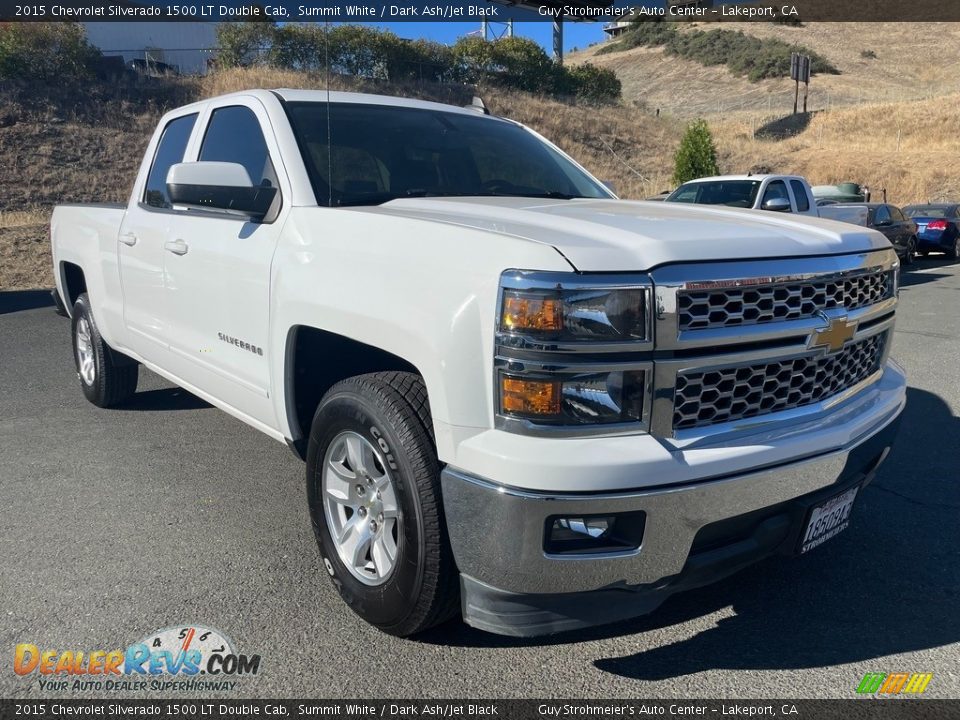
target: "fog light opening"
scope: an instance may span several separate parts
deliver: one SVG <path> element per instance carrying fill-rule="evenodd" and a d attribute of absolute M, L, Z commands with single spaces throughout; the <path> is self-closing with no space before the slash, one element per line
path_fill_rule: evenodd
<path fill-rule="evenodd" d="M 645 512 L 636 512 L 605 515 L 585 515 L 553 516 L 547 519 L 545 528 L 544 549 L 547 554 L 558 555 L 629 552 L 637 550 L 641 546 L 645 521 Z"/>

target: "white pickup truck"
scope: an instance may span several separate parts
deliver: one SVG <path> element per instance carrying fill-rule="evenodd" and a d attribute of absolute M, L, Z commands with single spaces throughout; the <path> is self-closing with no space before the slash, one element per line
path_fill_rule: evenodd
<path fill-rule="evenodd" d="M 759 175 L 731 175 L 699 178 L 685 183 L 664 198 L 666 202 L 705 204 L 815 216 L 819 215 L 812 189 L 806 179 L 800 176 L 763 174 Z"/>
<path fill-rule="evenodd" d="M 768 555 L 806 552 L 846 528 L 856 497 L 888 453 L 905 399 L 905 374 L 889 357 L 898 293 L 898 259 L 883 235 L 857 226 L 767 212 L 621 200 L 551 143 L 518 123 L 466 108 L 360 94 L 281 90 L 233 93 L 165 114 L 150 142 L 126 206 L 64 205 L 51 218 L 57 294 L 71 318 L 79 387 L 98 407 L 120 404 L 135 392 L 141 364 L 292 448 L 305 460 L 309 504 L 323 564 L 346 603 L 365 620 L 396 636 L 413 634 L 460 612 L 470 625 L 500 633 L 529 636 L 618 620 L 651 611 L 673 592 L 705 585 Z"/>

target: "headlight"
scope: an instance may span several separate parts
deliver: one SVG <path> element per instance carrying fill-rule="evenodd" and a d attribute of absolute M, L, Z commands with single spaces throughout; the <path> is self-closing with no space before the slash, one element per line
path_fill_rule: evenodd
<path fill-rule="evenodd" d="M 559 378 L 535 378 L 512 375 L 507 372 L 500 372 L 500 409 L 505 414 L 546 424 L 563 425 L 639 422 L 643 415 L 645 387 L 645 370 L 593 373 L 578 373 Z"/>
<path fill-rule="evenodd" d="M 569 288 L 557 287 L 532 290 L 503 289 L 499 328 L 504 333 L 527 335 L 537 338 L 555 340 L 645 341 L 649 339 L 649 288 L 630 287 L 620 288 Z"/>
<path fill-rule="evenodd" d="M 591 275 L 510 271 L 503 273 L 497 319 L 496 404 L 500 426 L 521 432 L 570 430 L 570 434 L 585 434 L 592 428 L 602 432 L 617 431 L 636 432 L 644 429 L 652 370 L 652 327 L 651 308 L 652 286 L 648 278 L 641 275 Z"/>

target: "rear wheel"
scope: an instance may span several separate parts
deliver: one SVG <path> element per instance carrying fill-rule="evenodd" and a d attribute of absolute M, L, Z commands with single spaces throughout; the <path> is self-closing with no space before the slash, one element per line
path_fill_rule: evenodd
<path fill-rule="evenodd" d="M 917 242 L 915 238 L 909 238 L 903 261 L 903 265 L 910 265 L 914 264 L 917 252 Z"/>
<path fill-rule="evenodd" d="M 311 517 L 324 564 L 343 600 L 363 619 L 386 632 L 400 636 L 412 635 L 450 618 L 459 609 L 459 579 L 448 542 L 441 499 L 438 462 L 431 434 L 431 422 L 423 380 L 412 373 L 386 372 L 358 376 L 338 383 L 326 393 L 314 415 L 307 454 L 307 484 Z"/>
<path fill-rule="evenodd" d="M 91 403 L 104 408 L 118 405 L 129 399 L 136 391 L 138 379 L 139 365 L 132 359 L 114 350 L 102 339 L 94 319 L 87 293 L 79 296 L 73 308 L 72 325 L 74 356 L 78 376 L 83 393 Z"/>
<path fill-rule="evenodd" d="M 951 259 L 957 259 L 960 255 L 960 234 L 958 237 L 954 239 L 952 247 L 947 249 L 946 252 L 947 257 Z"/>

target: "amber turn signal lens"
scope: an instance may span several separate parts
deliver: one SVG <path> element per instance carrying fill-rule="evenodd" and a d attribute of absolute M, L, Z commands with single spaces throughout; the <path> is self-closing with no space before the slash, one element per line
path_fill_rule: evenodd
<path fill-rule="evenodd" d="M 520 415 L 530 415 L 541 416 L 558 415 L 560 411 L 560 382 L 520 379 L 507 376 L 501 376 L 501 407 L 504 412 Z"/>
<path fill-rule="evenodd" d="M 504 294 L 501 324 L 502 328 L 508 331 L 522 331 L 555 332 L 563 329 L 563 305 L 561 300 L 557 298 L 538 295 L 529 295 L 514 293 Z"/>

